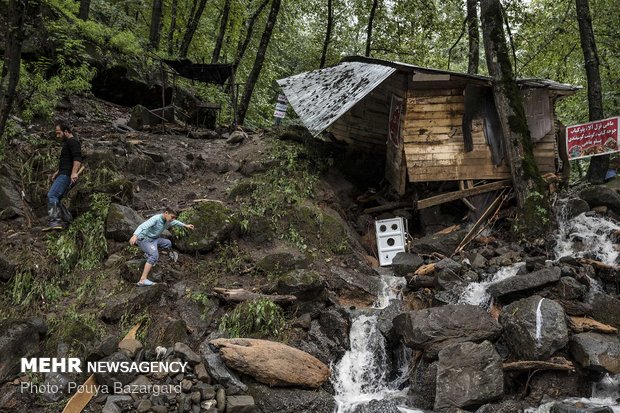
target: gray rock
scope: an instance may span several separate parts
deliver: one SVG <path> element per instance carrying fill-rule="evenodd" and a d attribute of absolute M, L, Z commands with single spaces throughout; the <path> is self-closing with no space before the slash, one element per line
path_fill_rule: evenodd
<path fill-rule="evenodd" d="M 157 406 L 152 406 L 151 409 L 154 413 L 166 413 L 168 412 L 168 408 L 166 406 L 156 405 Z"/>
<path fill-rule="evenodd" d="M 226 403 L 226 393 L 224 389 L 221 388 L 217 390 L 216 395 L 217 407 L 220 411 L 224 411 Z"/>
<path fill-rule="evenodd" d="M 136 409 L 137 413 L 146 413 L 151 409 L 152 405 L 151 401 L 147 399 L 143 399 L 145 400 L 141 400 L 136 407 Z"/>
<path fill-rule="evenodd" d="M 253 397 L 248 395 L 233 395 L 231 396 L 227 396 L 226 401 L 226 413 L 254 413 L 255 405 Z"/>
<path fill-rule="evenodd" d="M 402 411 L 398 409 L 398 404 L 396 401 L 384 399 L 385 400 L 374 400 L 374 399 L 366 403 L 356 407 L 353 413 L 399 413 Z"/>
<path fill-rule="evenodd" d="M 217 382 L 225 386 L 228 394 L 233 395 L 244 393 L 247 391 L 247 386 L 240 381 L 236 374 L 230 371 L 223 362 L 218 354 L 205 355 L 206 367 L 211 377 Z"/>
<path fill-rule="evenodd" d="M 3 167 L 2 173 L 0 176 L 0 220 L 12 219 L 23 215 L 22 209 L 23 205 L 19 192 L 16 189 L 12 182 L 6 174 Z"/>
<path fill-rule="evenodd" d="M 590 332 L 575 335 L 571 338 L 570 345 L 570 349 L 571 353 L 581 366 L 585 368 L 597 371 L 605 371 L 614 374 L 620 373 L 620 341 L 617 336 L 609 335 L 604 335 Z"/>
<path fill-rule="evenodd" d="M 174 346 L 174 352 L 183 359 L 189 362 L 190 366 L 194 366 L 198 364 L 202 361 L 201 357 L 193 351 L 190 347 L 185 344 L 181 342 L 177 342 Z"/>
<path fill-rule="evenodd" d="M 480 342 L 486 340 L 493 340 L 501 334 L 501 328 L 499 323 L 480 307 L 472 305 L 448 305 L 444 306 L 408 312 L 399 315 L 393 320 L 395 334 L 402 337 L 406 346 L 425 351 L 425 357 L 432 359 L 436 358 L 440 350 L 450 345 L 461 342 Z"/>
<path fill-rule="evenodd" d="M 434 408 L 438 410 L 453 407 L 464 408 L 481 404 L 496 400 L 503 395 L 503 374 L 501 364 L 501 359 L 490 342 L 486 341 L 478 344 L 468 342 L 456 344 L 440 350 L 437 371 L 437 381 L 436 396 Z"/>
<path fill-rule="evenodd" d="M 254 398 L 257 409 L 260 413 L 322 413 L 333 412 L 336 406 L 333 396 L 321 389 L 317 391 L 312 391 L 299 389 L 277 388 L 271 388 L 267 386 L 258 384 L 253 384 L 249 386 L 248 391 Z"/>
<path fill-rule="evenodd" d="M 144 220 L 138 213 L 129 207 L 114 203 L 112 203 L 109 208 L 106 220 L 106 237 L 120 242 L 128 242 L 135 230 Z"/>
<path fill-rule="evenodd" d="M 591 316 L 598 321 L 612 325 L 616 327 L 620 327 L 620 300 L 617 299 L 605 293 L 593 293 L 587 295 L 586 301 L 591 307 Z"/>
<path fill-rule="evenodd" d="M 321 294 L 325 288 L 325 282 L 322 276 L 315 270 L 308 270 L 300 269 L 298 270 L 294 270 L 278 278 L 276 289 L 278 294 L 288 295 L 292 295 L 296 296 L 298 300 L 305 301 L 313 300 Z"/>
<path fill-rule="evenodd" d="M 133 284 L 137 283 L 140 279 L 142 274 L 143 268 L 146 261 L 145 259 L 135 259 L 124 262 L 119 268 L 118 273 L 120 277 L 129 282 Z"/>
<path fill-rule="evenodd" d="M 419 255 L 405 252 L 398 252 L 392 261 L 392 267 L 397 275 L 402 276 L 415 272 L 419 267 L 423 265 L 424 261 Z"/>
<path fill-rule="evenodd" d="M 128 384 L 136 378 L 137 374 L 132 372 L 122 373 L 124 372 L 98 372 L 94 373 L 98 384 L 108 386 L 109 391 L 114 391 L 115 383 L 119 383 L 123 386 Z M 123 362 L 128 363 L 132 361 L 131 359 L 121 352 L 116 352 L 109 356 L 102 359 L 100 362 Z"/>
<path fill-rule="evenodd" d="M 579 197 L 588 203 L 590 207 L 605 206 L 612 210 L 615 214 L 620 214 L 620 195 L 613 190 L 604 186 L 593 186 L 580 192 Z"/>
<path fill-rule="evenodd" d="M 479 408 L 475 413 L 512 413 L 523 412 L 524 408 L 523 404 L 513 400 L 508 400 L 503 402 L 495 404 L 487 404 Z"/>
<path fill-rule="evenodd" d="M 584 285 L 580 283 L 575 279 L 571 277 L 562 277 L 557 285 L 555 289 L 559 298 L 563 300 L 581 300 L 587 292 L 588 288 Z"/>
<path fill-rule="evenodd" d="M 532 272 L 540 270 L 544 268 L 546 264 L 546 257 L 542 256 L 531 257 L 527 256 L 526 258 L 525 256 L 525 268 L 527 272 Z"/>
<path fill-rule="evenodd" d="M 47 325 L 40 319 L 6 319 L 0 321 L 0 356 L 0 382 L 4 382 L 12 378 L 20 372 L 20 361 L 22 357 L 28 358 L 34 356 L 39 350 L 40 342 L 47 331 Z"/>
<path fill-rule="evenodd" d="M 464 269 L 462 265 L 451 259 L 447 258 L 440 261 L 436 264 L 436 272 L 437 284 L 445 290 L 453 292 L 459 295 L 468 284 L 466 280 L 461 275 Z"/>
<path fill-rule="evenodd" d="M 52 372 L 50 373 L 46 373 L 44 382 L 45 390 L 42 394 L 43 399 L 49 402 L 56 402 L 64 398 L 68 391 L 69 377 L 66 373 Z M 52 392 L 51 389 L 58 389 L 58 392 Z"/>
<path fill-rule="evenodd" d="M 211 383 L 211 378 L 208 373 L 204 364 L 203 363 L 199 363 L 194 367 L 194 371 L 198 380 L 205 383 Z"/>
<path fill-rule="evenodd" d="M 338 277 L 347 284 L 348 287 L 354 287 L 364 292 L 373 296 L 377 296 L 379 289 L 379 278 L 375 276 L 370 276 L 366 273 L 355 271 L 337 266 L 332 266 L 329 271 L 334 275 Z"/>
<path fill-rule="evenodd" d="M 133 398 L 128 395 L 119 396 L 121 395 L 111 395 L 107 397 L 106 402 L 102 410 L 102 413 L 121 413 L 126 410 L 123 408 L 126 406 L 131 406 L 133 403 Z"/>
<path fill-rule="evenodd" d="M 101 316 L 104 321 L 113 322 L 117 322 L 125 313 L 130 312 L 136 313 L 152 304 L 156 304 L 166 288 L 162 285 L 158 284 L 150 287 L 136 287 L 130 292 L 120 294 L 110 299 L 103 310 Z"/>
<path fill-rule="evenodd" d="M 589 211 L 590 207 L 586 201 L 578 198 L 574 198 L 567 201 L 562 212 L 566 217 L 567 219 L 571 219 L 581 214 Z"/>
<path fill-rule="evenodd" d="M 216 390 L 214 386 L 204 383 L 200 383 L 196 384 L 196 386 L 200 394 L 201 398 L 201 400 L 210 400 L 215 398 L 216 394 Z"/>
<path fill-rule="evenodd" d="M 527 274 L 519 275 L 491 284 L 487 289 L 488 293 L 494 297 L 501 297 L 513 293 L 529 290 L 549 283 L 558 281 L 561 275 L 561 271 L 559 267 L 551 267 Z"/>
<path fill-rule="evenodd" d="M 437 361 L 431 363 L 423 358 L 422 358 L 411 372 L 409 377 L 411 385 L 409 394 L 412 396 L 415 406 L 427 410 L 432 410 L 435 401 L 437 380 Z"/>
<path fill-rule="evenodd" d="M 16 272 L 16 268 L 14 264 L 5 257 L 0 256 L 0 281 L 7 282 L 11 280 L 15 276 Z"/>
<path fill-rule="evenodd" d="M 214 201 L 206 201 L 198 204 L 184 212 L 187 216 L 185 220 L 186 223 L 195 225 L 195 230 L 186 232 L 182 235 L 177 235 L 175 239 L 175 245 L 180 251 L 188 253 L 207 253 L 213 250 L 217 244 L 225 241 L 230 238 L 231 234 L 237 226 L 236 220 L 232 211 L 222 203 Z"/>
<path fill-rule="evenodd" d="M 451 256 L 454 252 L 467 233 L 464 229 L 447 234 L 432 234 L 419 239 L 412 240 L 412 251 L 418 254 L 431 254 L 437 252 L 445 256 Z"/>
<path fill-rule="evenodd" d="M 177 398 L 178 402 L 178 407 L 179 411 L 184 413 L 189 412 L 190 412 L 192 407 L 192 403 L 191 396 L 188 394 L 182 394 Z"/>
<path fill-rule="evenodd" d="M 555 403 L 549 410 L 550 413 L 613 413 L 613 410 L 609 407 L 579 407 L 572 404 L 564 403 Z"/>
<path fill-rule="evenodd" d="M 485 268 L 487 265 L 487 260 L 483 255 L 476 253 L 471 260 L 471 264 L 472 268 L 479 269 Z"/>
<path fill-rule="evenodd" d="M 503 336 L 508 346 L 518 358 L 525 360 L 545 360 L 568 343 L 568 329 L 566 323 L 564 310 L 561 305 L 551 299 L 544 299 L 536 295 L 512 303 L 503 309 L 498 320 L 504 329 Z M 537 310 L 540 303 L 541 314 L 540 337 L 537 339 Z"/>
<path fill-rule="evenodd" d="M 247 139 L 247 135 L 245 132 L 241 131 L 233 131 L 230 135 L 226 140 L 227 145 L 228 144 L 233 144 L 240 143 Z"/>
<path fill-rule="evenodd" d="M 189 132 L 188 137 L 192 139 L 209 140 L 221 139 L 220 138 L 220 134 L 215 131 L 211 130 L 193 130 Z"/>
<path fill-rule="evenodd" d="M 146 126 L 154 126 L 162 123 L 164 118 L 166 122 L 174 123 L 174 108 L 171 106 L 151 110 L 141 105 L 137 105 L 132 108 L 131 117 L 127 124 L 131 128 L 137 130 L 141 130 Z"/>

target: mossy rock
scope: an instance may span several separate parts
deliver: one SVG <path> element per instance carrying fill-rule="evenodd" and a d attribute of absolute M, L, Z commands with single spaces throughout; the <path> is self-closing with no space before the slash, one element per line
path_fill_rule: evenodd
<path fill-rule="evenodd" d="M 238 184 L 231 188 L 228 195 L 229 199 L 235 200 L 236 199 L 250 196 L 259 186 L 254 182 L 245 180 L 238 183 Z"/>
<path fill-rule="evenodd" d="M 325 287 L 324 279 L 316 270 L 305 270 L 301 269 L 292 271 L 280 277 L 277 282 L 276 288 L 277 294 L 290 295 L 294 295 L 300 300 L 305 301 L 314 299 L 322 293 Z"/>
<path fill-rule="evenodd" d="M 307 246 L 323 251 L 328 251 L 334 253 L 344 253 L 347 248 L 348 235 L 340 221 L 317 208 L 312 208 L 304 206 L 298 206 L 288 211 L 284 219 L 284 224 L 288 226 L 289 232 L 292 228 L 303 238 Z"/>
<path fill-rule="evenodd" d="M 262 216 L 252 216 L 249 220 L 248 230 L 244 235 L 245 238 L 249 238 L 251 241 L 257 245 L 260 245 L 268 243 L 272 241 L 274 237 L 274 232 L 272 228 L 272 224 L 270 220 L 266 217 Z"/>
<path fill-rule="evenodd" d="M 307 268 L 308 263 L 305 257 L 297 257 L 289 253 L 281 252 L 283 253 L 276 253 L 268 255 L 260 259 L 256 264 L 256 269 L 266 274 L 279 275 L 286 273 L 296 268 Z"/>
<path fill-rule="evenodd" d="M 180 218 L 185 224 L 193 224 L 196 228 L 192 231 L 175 229 L 175 244 L 178 249 L 184 252 L 194 252 L 207 253 L 213 250 L 218 242 L 220 243 L 228 239 L 233 231 L 237 226 L 237 220 L 232 211 L 221 203 L 213 201 L 202 202 L 193 208 L 183 212 Z"/>
<path fill-rule="evenodd" d="M 172 347 L 175 343 L 180 342 L 184 343 L 188 340 L 187 327 L 185 321 L 178 319 L 165 320 L 163 323 L 155 323 L 150 329 L 148 342 L 155 343 L 160 346 L 168 347 Z"/>
<path fill-rule="evenodd" d="M 133 198 L 133 184 L 128 180 L 124 178 L 118 178 L 102 184 L 80 186 L 80 183 L 77 188 L 69 192 L 70 203 L 71 209 L 75 211 L 79 214 L 88 211 L 91 205 L 91 196 L 95 193 L 103 193 L 111 195 L 111 201 L 123 205 L 130 204 Z"/>
<path fill-rule="evenodd" d="M 135 229 L 145 220 L 138 213 L 129 207 L 114 203 L 112 203 L 109 208 L 106 220 L 106 237 L 121 242 L 125 242 L 129 240 Z"/>
<path fill-rule="evenodd" d="M 58 325 L 53 329 L 46 342 L 44 347 L 52 354 L 56 354 L 59 343 L 64 343 L 69 347 L 69 351 L 72 356 L 76 356 L 85 357 L 88 353 L 89 349 L 94 346 L 97 339 L 95 331 L 90 327 L 81 321 L 72 319 L 69 320 L 61 319 Z"/>

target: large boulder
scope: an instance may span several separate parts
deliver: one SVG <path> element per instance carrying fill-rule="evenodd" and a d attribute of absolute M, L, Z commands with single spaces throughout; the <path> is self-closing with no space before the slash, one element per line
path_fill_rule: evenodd
<path fill-rule="evenodd" d="M 280 388 L 276 388 L 258 384 L 249 385 L 248 393 L 254 397 L 257 413 L 318 413 L 333 412 L 336 406 L 333 396 L 323 390 L 311 390 Z"/>
<path fill-rule="evenodd" d="M 343 309 L 331 307 L 332 308 L 322 311 L 316 319 L 311 319 L 309 331 L 303 340 L 293 340 L 291 344 L 315 357 L 324 363 L 328 364 L 342 357 L 349 347 L 349 331 L 351 323 L 347 314 Z"/>
<path fill-rule="evenodd" d="M 19 192 L 15 188 L 11 180 L 3 173 L 0 177 L 0 220 L 11 219 L 23 215 L 22 209 L 23 205 Z"/>
<path fill-rule="evenodd" d="M 590 207 L 605 206 L 612 210 L 615 214 L 620 214 L 620 195 L 613 190 L 604 186 L 593 186 L 580 192 L 579 197 L 588 203 Z"/>
<path fill-rule="evenodd" d="M 566 219 L 571 219 L 581 214 L 590 210 L 590 207 L 586 201 L 582 199 L 578 198 L 574 198 L 569 200 L 568 200 L 564 206 L 562 213 L 566 216 Z"/>
<path fill-rule="evenodd" d="M 437 378 L 437 361 L 432 362 L 432 363 L 422 358 L 411 371 L 409 376 L 410 384 L 410 389 L 409 394 L 412 398 L 415 405 L 416 406 L 422 409 L 429 410 L 433 409 L 436 394 Z"/>
<path fill-rule="evenodd" d="M 423 265 L 424 261 L 419 255 L 405 252 L 400 252 L 395 255 L 392 261 L 392 267 L 397 275 L 402 276 L 415 272 L 419 267 Z"/>
<path fill-rule="evenodd" d="M 414 253 L 421 254 L 428 254 L 439 253 L 445 256 L 452 256 L 454 252 L 467 233 L 464 229 L 446 234 L 441 234 L 439 233 L 426 236 L 422 238 L 413 240 L 411 248 Z"/>
<path fill-rule="evenodd" d="M 39 350 L 40 342 L 47 331 L 47 326 L 43 320 L 37 319 L 28 320 L 22 319 L 6 319 L 0 321 L 0 383 L 10 379 L 20 372 L 20 360 L 23 356 L 24 358 L 33 357 Z"/>
<path fill-rule="evenodd" d="M 450 345 L 462 342 L 481 342 L 485 340 L 494 340 L 501 334 L 501 328 L 499 323 L 480 307 L 472 305 L 448 305 L 444 306 L 414 311 L 401 314 L 395 318 L 393 322 L 395 335 L 402 336 L 406 345 L 412 348 L 425 351 L 425 356 L 432 359 L 436 358 L 440 350 Z"/>
<path fill-rule="evenodd" d="M 561 274 L 561 269 L 558 267 L 553 267 L 549 268 L 546 268 L 530 273 L 510 277 L 504 280 L 493 283 L 489 286 L 487 290 L 490 295 L 494 297 L 501 297 L 513 293 L 529 290 L 549 283 L 559 281 Z"/>
<path fill-rule="evenodd" d="M 363 403 L 357 406 L 353 411 L 353 413 L 400 413 L 401 411 L 398 407 L 399 405 L 396 401 L 387 399 L 378 400 L 374 399 L 366 403 Z"/>
<path fill-rule="evenodd" d="M 125 372 L 101 371 L 94 374 L 98 384 L 106 386 L 112 391 L 115 389 L 115 383 L 121 383 L 123 386 L 128 384 L 136 378 L 137 374 L 136 372 Z M 100 360 L 100 362 L 117 363 L 130 363 L 132 360 L 127 355 L 122 352 L 117 352 Z"/>
<path fill-rule="evenodd" d="M 587 302 L 590 306 L 590 315 L 598 321 L 612 325 L 616 327 L 620 327 L 620 300 L 617 299 L 608 294 L 602 293 L 593 293 L 587 295 Z"/>
<path fill-rule="evenodd" d="M 106 237 L 121 242 L 127 242 L 131 237 L 136 228 L 145 220 L 138 213 L 129 207 L 120 204 L 112 203 L 109 208 L 106 220 Z"/>
<path fill-rule="evenodd" d="M 105 322 L 117 322 L 125 313 L 136 313 L 152 304 L 157 304 L 159 299 L 164 292 L 165 288 L 161 283 L 153 286 L 147 287 L 135 288 L 130 292 L 120 294 L 113 297 L 107 302 L 102 312 L 101 317 Z"/>
<path fill-rule="evenodd" d="M 572 355 L 582 367 L 593 370 L 600 371 L 605 371 L 614 374 L 620 373 L 620 341 L 617 336 L 599 334 L 590 332 L 575 335 L 571 338 L 570 345 L 570 350 Z"/>
<path fill-rule="evenodd" d="M 247 386 L 242 382 L 240 380 L 236 374 L 228 369 L 219 354 L 203 354 L 203 355 L 208 373 L 216 382 L 224 386 L 226 389 L 227 394 L 239 394 L 247 392 Z"/>
<path fill-rule="evenodd" d="M 489 341 L 485 341 L 479 344 L 468 342 L 455 344 L 440 351 L 437 369 L 437 378 L 436 397 L 434 407 L 437 410 L 453 407 L 465 408 L 496 400 L 503 395 L 503 374 L 500 356 Z"/>
<path fill-rule="evenodd" d="M 183 213 L 183 221 L 187 224 L 193 224 L 196 228 L 192 231 L 184 230 L 175 233 L 175 245 L 180 251 L 191 253 L 196 252 L 205 253 L 209 252 L 215 248 L 216 244 L 224 241 L 229 238 L 236 226 L 236 220 L 233 213 L 224 204 L 214 201 L 206 201 L 199 204 Z"/>
<path fill-rule="evenodd" d="M 503 308 L 499 318 L 500 323 L 504 329 L 503 337 L 515 356 L 525 360 L 545 360 L 568 343 L 568 330 L 562 306 L 555 301 L 535 295 L 515 302 Z M 538 311 L 540 316 L 536 317 Z"/>
<path fill-rule="evenodd" d="M 329 378 L 330 370 L 325 364 L 309 354 L 289 346 L 279 343 L 265 340 L 238 338 L 239 339 L 213 339 L 210 343 L 219 348 L 220 354 L 227 366 L 253 377 L 259 382 L 273 386 L 290 386 L 316 389 Z"/>

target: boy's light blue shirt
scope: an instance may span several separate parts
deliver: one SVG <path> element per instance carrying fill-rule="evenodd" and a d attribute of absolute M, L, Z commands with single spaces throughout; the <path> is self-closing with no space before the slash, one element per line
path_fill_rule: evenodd
<path fill-rule="evenodd" d="M 185 224 L 177 219 L 173 220 L 169 223 L 165 221 L 162 214 L 158 214 L 153 216 L 143 223 L 134 231 L 134 235 L 135 235 L 140 239 L 147 238 L 153 240 L 159 238 L 163 231 L 173 226 L 183 227 Z"/>

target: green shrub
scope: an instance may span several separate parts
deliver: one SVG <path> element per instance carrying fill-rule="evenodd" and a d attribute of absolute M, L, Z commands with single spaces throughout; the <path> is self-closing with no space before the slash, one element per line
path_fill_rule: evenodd
<path fill-rule="evenodd" d="M 220 324 L 220 330 L 227 333 L 231 337 L 276 338 L 282 334 L 286 325 L 286 322 L 283 311 L 277 304 L 268 299 L 258 299 L 239 304 L 233 311 L 222 317 Z"/>

